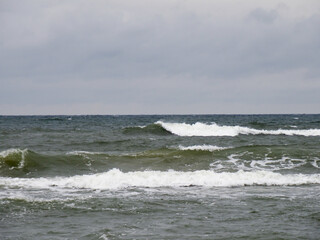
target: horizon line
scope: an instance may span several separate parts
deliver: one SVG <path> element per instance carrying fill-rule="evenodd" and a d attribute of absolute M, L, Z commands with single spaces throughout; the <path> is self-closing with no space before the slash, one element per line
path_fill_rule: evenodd
<path fill-rule="evenodd" d="M 167 116 L 171 115 L 173 116 L 194 115 L 320 115 L 320 113 L 181 113 L 183 114 L 177 113 L 165 113 L 157 114 L 159 113 L 149 114 L 145 114 L 141 113 L 143 114 L 0 114 L 1 117 L 5 117 L 26 116 L 73 116 L 162 116 L 167 115 Z"/>

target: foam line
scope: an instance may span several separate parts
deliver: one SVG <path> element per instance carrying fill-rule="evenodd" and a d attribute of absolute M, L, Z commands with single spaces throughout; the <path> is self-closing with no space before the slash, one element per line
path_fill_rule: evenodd
<path fill-rule="evenodd" d="M 179 150 L 188 151 L 186 150 L 199 151 L 210 151 L 210 152 L 226 149 L 228 149 L 224 147 L 220 147 L 211 145 L 196 145 L 190 146 L 184 147 L 186 146 L 179 145 Z"/>
<path fill-rule="evenodd" d="M 80 175 L 69 177 L 41 178 L 0 178 L 0 186 L 26 188 L 35 188 L 39 189 L 54 188 L 99 189 L 103 190 L 114 189 L 118 189 L 130 187 L 182 187 L 195 185 L 205 187 L 231 187 L 240 186 L 263 185 L 272 186 L 270 185 L 281 186 L 293 185 L 316 184 L 320 184 L 320 174 L 289 174 L 285 175 L 268 171 L 256 171 L 248 172 L 242 171 L 217 173 L 211 170 L 204 170 L 184 172 L 176 171 L 143 171 L 123 172 L 118 169 L 113 169 L 107 172 L 90 175 Z"/>

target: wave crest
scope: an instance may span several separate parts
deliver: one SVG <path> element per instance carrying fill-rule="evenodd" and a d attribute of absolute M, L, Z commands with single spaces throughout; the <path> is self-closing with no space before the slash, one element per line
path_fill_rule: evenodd
<path fill-rule="evenodd" d="M 11 148 L 13 149 L 8 149 L 1 152 L 0 153 L 0 160 L 1 166 L 3 162 L 4 163 L 11 168 L 17 168 L 21 169 L 23 168 L 25 164 L 25 160 L 27 155 L 30 151 L 27 149 L 19 149 Z"/>
<path fill-rule="evenodd" d="M 40 188 L 58 188 L 97 189 L 105 190 L 129 188 L 132 187 L 149 187 L 153 188 L 160 187 L 182 187 L 189 186 L 212 187 L 226 187 L 249 186 L 259 185 L 274 186 L 304 185 L 307 184 L 320 184 L 320 174 L 312 174 L 308 175 L 302 174 L 292 174 L 284 175 L 277 173 L 266 171 L 260 171 L 250 172 L 240 171 L 232 173 L 228 172 L 219 173 L 209 170 L 203 170 L 186 172 L 174 171 L 145 171 L 123 172 L 118 169 L 113 169 L 107 172 L 90 175 L 81 175 L 69 177 L 41 178 L 31 178 L 27 179 L 15 178 L 0 178 L 0 184 L 9 187 Z"/>
<path fill-rule="evenodd" d="M 293 136 L 291 135 L 308 136 L 320 136 L 320 129 L 315 129 L 295 130 L 289 129 L 291 130 L 281 129 L 273 130 L 255 129 L 247 127 L 237 126 L 227 126 L 223 125 L 221 126 L 215 123 L 210 124 L 200 123 L 202 122 L 197 122 L 193 124 L 181 123 L 168 123 L 160 121 L 157 121 L 156 124 L 160 125 L 166 130 L 176 135 L 183 136 L 236 136 L 240 134 L 249 135 L 256 135 L 260 134 L 269 135 L 286 135 Z"/>

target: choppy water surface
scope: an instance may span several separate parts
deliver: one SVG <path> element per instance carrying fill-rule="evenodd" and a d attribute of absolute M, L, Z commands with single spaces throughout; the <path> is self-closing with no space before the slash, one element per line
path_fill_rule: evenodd
<path fill-rule="evenodd" d="M 319 239 L 320 229 L 320 115 L 192 115 L 178 116 L 161 115 L 153 116 L 0 116 L 0 239 L 233 239 Z"/>

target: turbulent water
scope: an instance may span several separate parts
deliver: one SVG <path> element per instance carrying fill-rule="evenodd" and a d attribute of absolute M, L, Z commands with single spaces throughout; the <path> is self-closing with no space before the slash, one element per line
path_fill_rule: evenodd
<path fill-rule="evenodd" d="M 0 239 L 319 239 L 320 229 L 320 115 L 159 115 L 155 116 L 0 116 Z"/>

